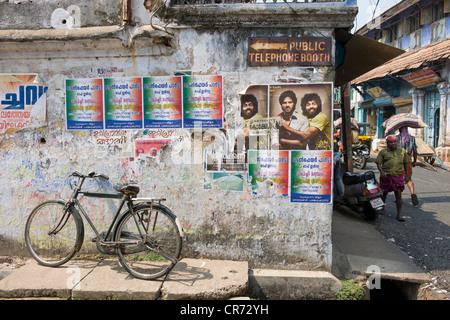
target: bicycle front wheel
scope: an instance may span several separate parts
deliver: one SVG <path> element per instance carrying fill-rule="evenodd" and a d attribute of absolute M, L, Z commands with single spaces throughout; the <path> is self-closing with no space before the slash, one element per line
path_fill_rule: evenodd
<path fill-rule="evenodd" d="M 119 260 L 124 268 L 132 275 L 137 278 L 147 280 L 159 278 L 169 273 L 169 272 L 177 262 L 180 256 L 182 244 L 182 238 L 175 221 L 175 217 L 163 208 L 157 205 L 152 206 L 146 204 L 133 207 L 133 214 L 131 211 L 123 217 L 119 223 L 115 235 L 115 241 L 119 242 L 118 249 Z"/>
<path fill-rule="evenodd" d="M 25 239 L 28 250 L 37 262 L 45 266 L 55 267 L 63 264 L 71 259 L 75 254 L 81 237 L 80 230 L 80 222 L 74 215 L 71 210 L 68 210 L 63 203 L 55 200 L 56 201 L 46 201 L 38 205 L 32 212 L 28 218 L 25 229 Z"/>

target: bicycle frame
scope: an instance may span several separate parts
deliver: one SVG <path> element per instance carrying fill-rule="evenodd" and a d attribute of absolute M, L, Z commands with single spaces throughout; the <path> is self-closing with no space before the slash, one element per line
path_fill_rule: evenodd
<path fill-rule="evenodd" d="M 131 204 L 128 199 L 126 195 L 122 196 L 121 194 L 109 194 L 99 193 L 81 192 L 84 196 L 88 197 L 103 198 L 107 198 L 122 199 L 122 201 L 120 202 L 118 210 L 115 212 L 114 217 L 107 231 L 102 240 L 106 240 L 108 238 L 117 222 L 121 211 L 125 203 L 128 202 L 128 206 L 131 211 Z M 100 237 L 100 233 L 95 226 L 89 217 L 88 213 L 86 211 L 76 197 L 73 201 L 73 206 L 78 212 L 82 214 L 82 215 L 88 223 L 98 238 Z M 106 244 L 115 244 L 109 242 Z"/>
<path fill-rule="evenodd" d="M 120 193 L 105 193 L 82 191 L 81 188 L 86 177 L 80 177 L 81 180 L 79 185 L 75 185 L 71 196 L 66 205 L 67 208 L 71 207 L 76 211 L 78 215 L 83 216 L 99 240 L 100 238 L 104 245 L 109 245 L 113 246 L 120 243 L 115 241 L 106 241 L 112 233 L 114 235 L 114 229 L 121 216 L 126 214 L 129 211 L 133 212 L 133 205 L 136 203 L 149 203 L 153 209 L 153 203 L 158 202 L 159 206 L 165 207 L 161 205 L 161 201 L 165 201 L 165 198 L 133 198 L 126 194 Z M 110 199 L 122 199 L 117 210 L 114 215 L 113 219 L 102 239 L 101 238 L 101 234 L 94 225 L 88 214 L 79 201 L 77 197 L 81 194 L 87 197 Z M 66 218 L 63 216 L 59 224 L 52 232 L 57 232 L 59 226 L 63 227 L 65 223 L 62 221 Z M 183 231 L 179 221 L 176 217 L 175 221 L 181 235 L 183 236 Z M 120 214 L 126 202 L 129 209 Z M 122 244 L 138 244 L 135 242 L 119 242 Z M 150 219 L 148 219 L 146 230 L 149 230 Z M 140 235 L 144 237 L 144 243 L 146 240 L 147 234 L 143 235 Z M 80 249 L 84 239 L 81 238 Z M 135 223 L 138 224 L 138 222 L 135 217 Z M 157 223 L 155 218 L 154 225 Z"/>
<path fill-rule="evenodd" d="M 184 236 L 180 221 L 169 208 L 161 204 L 164 198 L 137 198 L 140 188 L 134 185 L 121 186 L 120 190 L 109 192 L 93 192 L 81 190 L 86 178 L 102 178 L 109 180 L 107 176 L 93 172 L 85 175 L 75 171 L 70 176 L 76 180 L 69 180 L 72 191 L 68 200 L 61 199 L 45 201 L 34 208 L 27 220 L 25 230 L 25 242 L 30 253 L 38 263 L 51 267 L 57 267 L 69 261 L 83 246 L 85 234 L 85 220 L 96 235 L 92 240 L 100 253 L 107 255 L 117 255 L 123 268 L 133 276 L 140 279 L 149 280 L 158 278 L 167 274 L 179 260 Z M 104 210 L 115 215 L 111 217 L 109 213 L 106 223 L 100 222 L 98 230 L 94 223 L 97 219 L 91 220 L 90 200 L 86 209 L 82 206 L 86 204 L 83 197 L 90 197 L 108 199 L 115 199 L 114 208 L 110 209 L 110 201 L 100 201 Z M 92 189 L 87 185 L 85 189 Z"/>

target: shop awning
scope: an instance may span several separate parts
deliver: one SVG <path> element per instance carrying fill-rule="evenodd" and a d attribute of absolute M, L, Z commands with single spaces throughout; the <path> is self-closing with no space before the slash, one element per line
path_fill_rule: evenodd
<path fill-rule="evenodd" d="M 335 79 L 335 87 L 339 87 L 365 74 L 371 70 L 380 66 L 392 59 L 404 53 L 403 50 L 387 45 L 360 35 L 350 33 L 341 29 L 340 29 L 335 32 L 336 44 L 336 60 L 341 60 L 337 64 Z"/>
<path fill-rule="evenodd" d="M 390 106 L 394 103 L 392 101 L 393 99 L 389 97 L 390 98 L 379 99 L 364 101 L 360 103 L 358 107 L 363 109 L 366 108 L 376 108 L 388 106 Z"/>
<path fill-rule="evenodd" d="M 374 79 L 383 78 L 389 75 L 393 75 L 401 72 L 415 70 L 424 67 L 425 64 L 438 60 L 450 58 L 450 38 L 429 45 L 425 47 L 405 54 L 399 57 L 394 58 L 382 65 L 368 72 L 353 80 L 351 84 L 355 85 L 360 84 Z"/>

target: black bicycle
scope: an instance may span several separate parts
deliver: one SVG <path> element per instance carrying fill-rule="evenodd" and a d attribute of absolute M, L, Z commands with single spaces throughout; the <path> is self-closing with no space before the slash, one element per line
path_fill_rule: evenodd
<path fill-rule="evenodd" d="M 81 191 L 82 186 L 87 178 L 102 178 L 108 180 L 107 176 L 93 172 L 86 175 L 75 172 L 68 177 L 74 177 L 78 179 L 74 185 L 72 195 L 68 201 L 60 200 L 52 200 L 43 202 L 34 208 L 27 220 L 25 231 L 25 239 L 28 250 L 38 263 L 45 266 L 56 267 L 68 262 L 81 248 L 84 240 L 84 231 L 83 216 L 91 227 L 96 236 L 94 240 L 99 251 L 104 254 L 117 255 L 122 266 L 132 275 L 137 278 L 147 280 L 159 278 L 169 273 L 178 261 L 181 255 L 183 232 L 180 222 L 170 209 L 160 203 L 166 199 L 148 198 L 137 198 L 139 187 L 135 185 L 128 185 L 121 188 L 120 192 L 102 193 Z M 117 199 L 122 200 L 107 231 L 100 233 L 94 225 L 83 207 L 77 199 L 80 194 L 89 197 Z"/>

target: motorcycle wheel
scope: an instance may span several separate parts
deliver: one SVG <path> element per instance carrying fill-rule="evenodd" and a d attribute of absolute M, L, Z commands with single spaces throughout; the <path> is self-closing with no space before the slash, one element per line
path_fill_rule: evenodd
<path fill-rule="evenodd" d="M 365 168 L 367 159 L 364 156 L 361 152 L 357 152 L 355 156 L 354 157 L 353 156 L 354 166 L 359 169 L 363 169 Z"/>
<path fill-rule="evenodd" d="M 364 219 L 371 221 L 372 221 L 376 220 L 379 216 L 381 210 L 372 208 L 372 207 L 369 203 L 364 205 L 363 211 L 362 216 L 363 214 Z"/>

